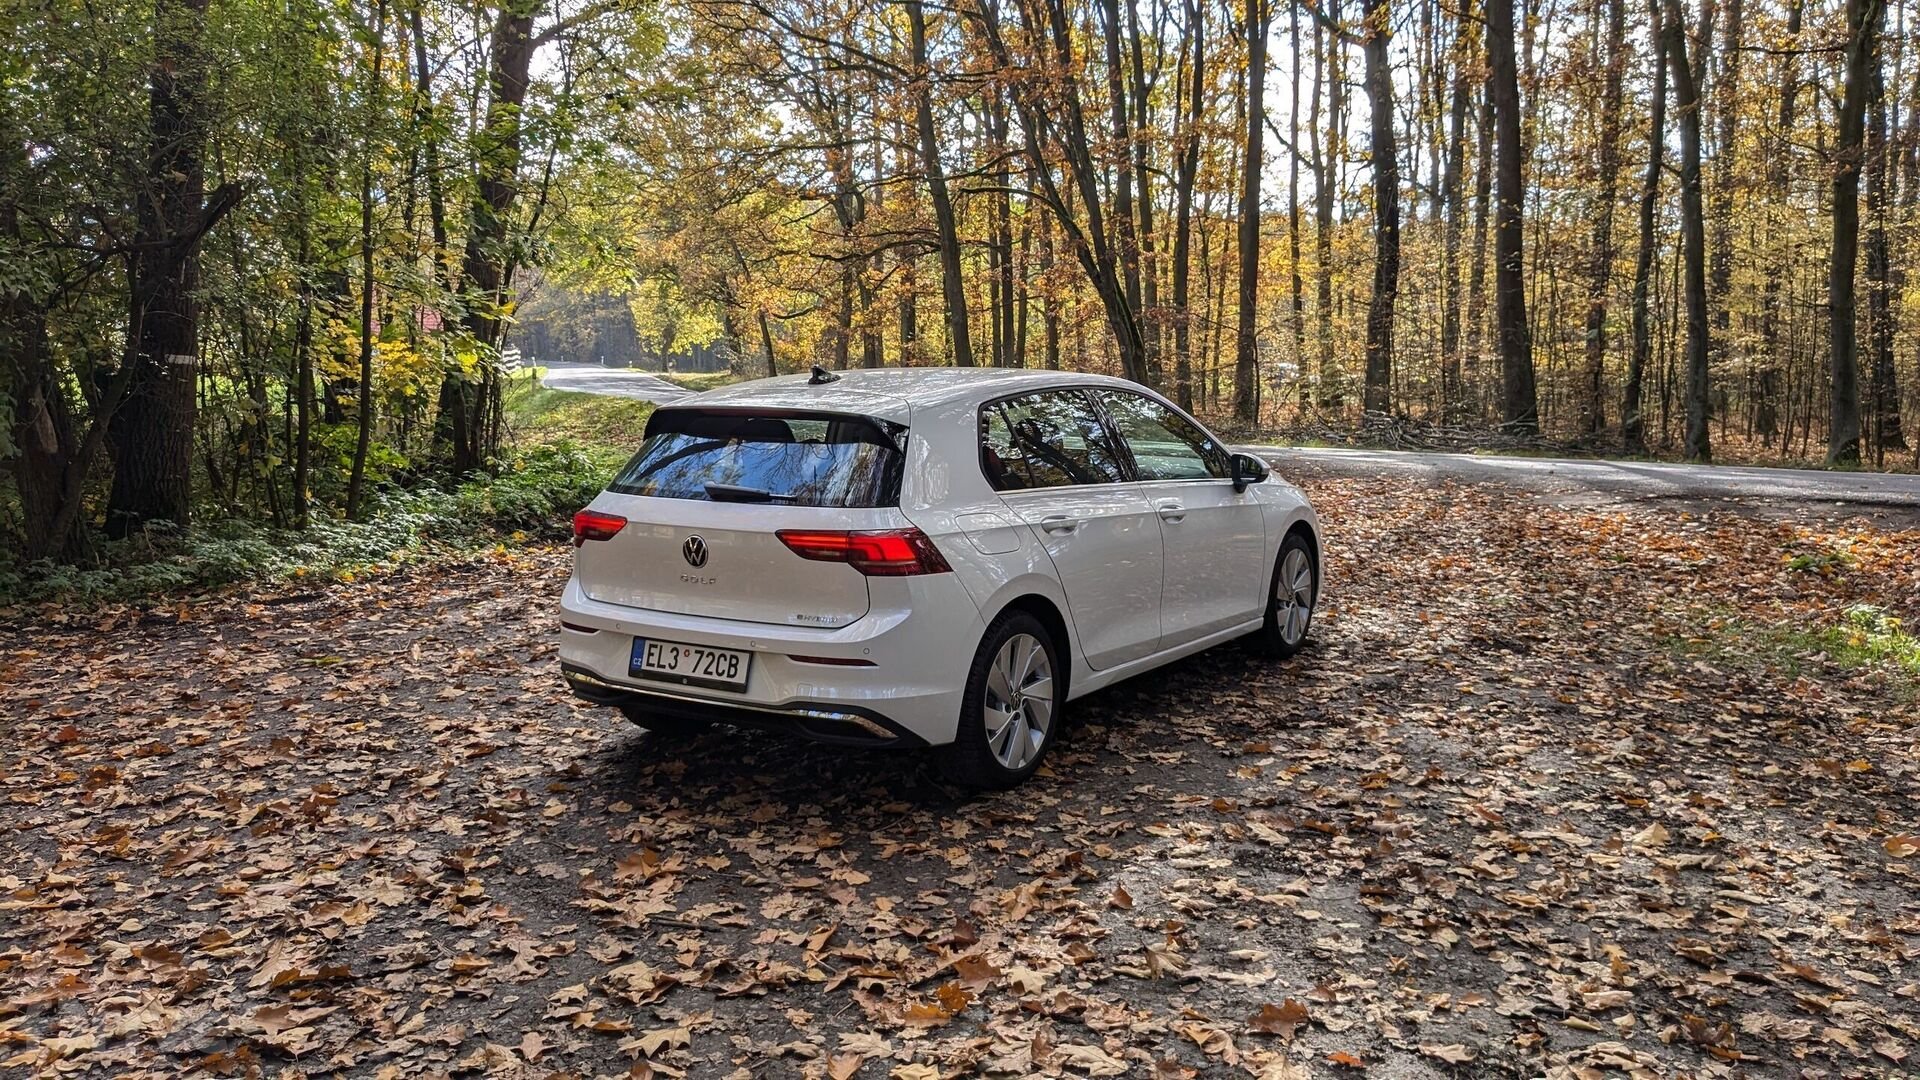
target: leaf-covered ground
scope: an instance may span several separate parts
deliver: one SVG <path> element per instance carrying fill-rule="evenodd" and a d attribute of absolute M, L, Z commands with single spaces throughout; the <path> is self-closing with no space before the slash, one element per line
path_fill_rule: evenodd
<path fill-rule="evenodd" d="M 1078 726 L 1026 789 L 968 800 L 936 784 L 915 756 L 843 753 L 747 733 L 669 744 L 565 697 L 555 671 L 553 603 L 566 573 L 564 548 L 341 586 L 319 595 L 250 599 L 14 628 L 0 651 L 0 1072 L 146 1074 L 937 1076 L 1886 1076 L 1920 1064 L 1920 722 L 1909 682 L 1883 668 L 1844 666 L 1807 643 L 1861 603 L 1920 624 L 1920 533 L 1842 532 L 1648 510 L 1578 512 L 1498 489 L 1307 477 L 1327 522 L 1331 579 L 1311 650 L 1278 666 L 1227 647 L 1078 703 Z"/>

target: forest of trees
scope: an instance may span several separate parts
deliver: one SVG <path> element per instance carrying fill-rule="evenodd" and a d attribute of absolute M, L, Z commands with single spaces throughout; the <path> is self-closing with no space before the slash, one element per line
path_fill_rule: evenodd
<path fill-rule="evenodd" d="M 0 359 L 0 523 L 30 558 L 84 559 L 95 543 L 214 512 L 298 527 L 317 514 L 364 514 L 371 456 L 408 459 L 416 476 L 458 477 L 496 466 L 504 440 L 499 350 L 548 288 L 539 334 L 654 351 L 716 350 L 746 375 L 859 364 L 1043 366 L 1120 373 L 1240 428 L 1353 430 L 1369 417 L 1532 436 L 1614 452 L 1893 464 L 1913 460 L 1902 426 L 1920 404 L 1920 314 L 1908 312 L 1920 192 L 1920 9 L 1878 0 L 1006 0 L 166 0 L 110 4 L 17 0 L 0 18 Z"/>

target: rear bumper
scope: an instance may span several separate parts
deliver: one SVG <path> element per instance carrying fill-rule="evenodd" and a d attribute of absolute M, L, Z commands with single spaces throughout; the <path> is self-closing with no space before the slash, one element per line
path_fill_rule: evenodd
<path fill-rule="evenodd" d="M 575 696 L 598 705 L 630 708 L 670 718 L 706 722 L 719 722 L 797 735 L 820 742 L 846 746 L 920 748 L 929 745 L 923 738 L 879 713 L 860 707 L 809 702 L 778 706 L 757 706 L 717 701 L 663 689 L 642 689 L 610 683 L 578 668 L 562 664 L 563 675 Z"/>
<path fill-rule="evenodd" d="M 667 715 L 771 729 L 844 745 L 929 746 L 953 740 L 967 671 L 984 630 L 977 607 L 952 573 L 884 580 L 893 596 L 875 595 L 876 606 L 866 617 L 840 628 L 774 625 L 633 608 L 592 600 L 570 579 L 562 598 L 559 659 L 574 694 L 597 704 L 637 707 Z M 751 652 L 752 658 L 744 691 L 677 686 L 630 677 L 629 664 L 636 636 Z"/>

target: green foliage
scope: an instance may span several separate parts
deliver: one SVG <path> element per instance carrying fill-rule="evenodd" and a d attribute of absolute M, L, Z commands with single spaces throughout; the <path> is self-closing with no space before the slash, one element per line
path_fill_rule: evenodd
<path fill-rule="evenodd" d="M 603 489 L 611 471 L 602 452 L 570 442 L 559 442 L 516 455 L 497 476 L 464 484 L 455 493 L 456 509 L 461 519 L 485 521 L 494 532 L 520 533 L 555 538 L 570 535 L 569 515 L 592 500 Z"/>
<path fill-rule="evenodd" d="M 314 424 L 314 456 L 313 493 L 324 504 L 343 504 L 357 438 L 357 430 L 352 422 L 337 424 Z M 380 440 L 374 440 L 369 447 L 366 471 L 368 484 L 377 486 L 391 482 L 414 465 L 400 450 Z"/>
<path fill-rule="evenodd" d="M 1844 569 L 1852 564 L 1852 558 L 1843 553 L 1831 552 L 1814 552 L 1790 556 L 1787 560 L 1788 568 L 1796 571 L 1832 574 Z"/>
<path fill-rule="evenodd" d="M 1831 548 L 1821 548 L 1789 554 L 1784 561 L 1788 568 L 1797 571 L 1815 573 L 1825 576 L 1834 576 L 1857 565 L 1854 556 L 1843 548 Z"/>
<path fill-rule="evenodd" d="M 308 530 L 277 529 L 253 517 L 208 515 L 184 534 L 156 528 L 128 541 L 101 544 L 99 558 L 90 566 L 19 562 L 0 555 L 0 604 L 50 600 L 89 602 L 137 600 L 249 581 L 266 583 L 350 577 L 372 568 L 440 556 L 464 554 L 496 545 L 565 538 L 572 512 L 590 501 L 639 444 L 653 406 L 646 402 L 546 389 L 536 369 L 520 373 L 508 386 L 504 404 L 515 447 L 487 473 L 449 487 L 420 481 L 424 464 L 395 445 L 375 441 L 367 464 L 372 493 L 365 521 L 346 521 L 320 510 L 340 503 L 355 441 L 355 424 L 315 425 L 313 486 L 317 512 Z M 0 500 L 12 495 L 10 486 L 0 485 Z"/>
<path fill-rule="evenodd" d="M 1878 606 L 1863 604 L 1848 608 L 1839 623 L 1812 636 L 1812 640 L 1833 659 L 1847 666 L 1858 667 L 1874 664 L 1889 664 L 1920 676 L 1920 639 L 1905 631 L 1900 619 Z"/>
<path fill-rule="evenodd" d="M 1846 609 L 1835 623 L 1813 626 L 1761 623 L 1729 610 L 1691 634 L 1669 639 L 1669 644 L 1682 655 L 1707 656 L 1718 662 L 1761 665 L 1797 675 L 1810 664 L 1822 661 L 1848 669 L 1877 669 L 1894 675 L 1914 693 L 1920 693 L 1920 640 L 1907 630 L 1899 618 L 1877 605 L 1858 604 Z"/>
<path fill-rule="evenodd" d="M 99 564 L 80 568 L 46 561 L 23 565 L 0 562 L 0 603 L 58 600 L 70 603 L 136 600 L 247 581 L 344 580 L 371 569 L 439 556 L 466 554 L 504 543 L 565 537 L 571 513 L 601 490 L 610 472 L 605 451 L 563 441 L 512 454 L 496 476 L 481 476 L 448 490 L 428 485 L 410 490 L 390 486 L 374 491 L 367 520 L 356 522 L 319 516 L 306 531 L 276 529 L 245 518 L 227 518 L 174 535 L 157 530 L 127 541 L 104 544 Z"/>
<path fill-rule="evenodd" d="M 646 422 L 654 407 L 650 402 L 552 389 L 540 384 L 538 370 L 517 374 L 505 391 L 504 404 L 509 430 L 520 445 L 571 443 L 581 447 L 609 470 L 634 453 L 644 436 Z"/>

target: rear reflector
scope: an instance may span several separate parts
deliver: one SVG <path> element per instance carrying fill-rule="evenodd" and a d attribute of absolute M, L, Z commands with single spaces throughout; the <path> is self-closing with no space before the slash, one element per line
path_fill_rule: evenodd
<path fill-rule="evenodd" d="M 590 510 L 581 510 L 575 514 L 572 520 L 573 546 L 578 547 L 587 541 L 606 541 L 617 535 L 628 522 L 624 517 Z"/>
<path fill-rule="evenodd" d="M 834 666 L 865 667 L 873 667 L 877 666 L 874 661 L 862 658 L 842 658 L 788 654 L 788 659 L 801 663 Z"/>
<path fill-rule="evenodd" d="M 846 563 L 867 576 L 907 576 L 951 572 L 951 567 L 928 537 L 917 528 L 898 530 L 848 531 L 779 530 L 776 535 L 791 550 L 804 559 Z"/>

